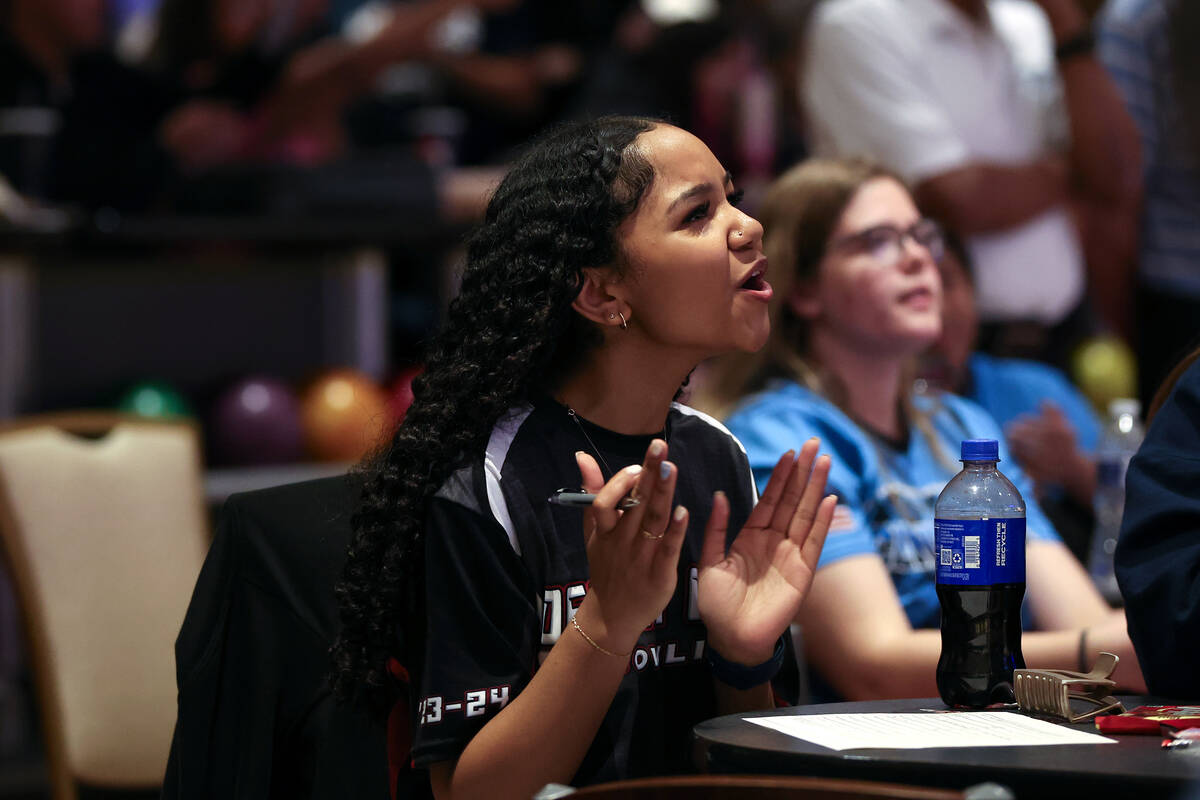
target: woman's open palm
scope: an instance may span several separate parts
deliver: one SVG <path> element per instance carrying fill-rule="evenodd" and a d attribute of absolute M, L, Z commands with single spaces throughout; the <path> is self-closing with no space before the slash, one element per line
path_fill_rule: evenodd
<path fill-rule="evenodd" d="M 729 510 L 728 500 L 718 493 L 706 528 L 698 576 L 698 601 L 700 614 L 708 630 L 708 643 L 726 659 L 750 665 L 769 660 L 778 639 L 796 615 L 812 581 L 822 547 L 836 507 L 836 497 L 823 495 L 831 461 L 828 456 L 817 456 L 819 443 L 815 438 L 808 441 L 795 459 L 789 450 L 776 465 L 764 493 L 727 553 L 725 549 Z"/>

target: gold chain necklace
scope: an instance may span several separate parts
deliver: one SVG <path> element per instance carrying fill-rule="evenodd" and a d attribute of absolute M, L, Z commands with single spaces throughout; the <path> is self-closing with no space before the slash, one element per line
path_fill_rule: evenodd
<path fill-rule="evenodd" d="M 568 406 L 566 408 L 568 415 L 574 422 L 607 473 L 604 477 L 606 482 L 612 478 L 615 473 L 609 465 L 600 450 L 588 434 L 579 416 L 572 407 Z M 661 436 L 665 442 L 669 442 L 670 419 L 668 410 L 668 416 L 664 423 L 664 427 L 661 432 Z"/>

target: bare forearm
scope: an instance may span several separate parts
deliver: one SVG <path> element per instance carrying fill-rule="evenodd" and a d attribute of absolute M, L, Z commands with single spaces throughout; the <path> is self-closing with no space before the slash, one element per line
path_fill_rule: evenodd
<path fill-rule="evenodd" d="M 940 651 L 940 632 L 933 630 L 914 630 L 902 607 L 890 575 L 881 558 L 873 554 L 863 554 L 844 559 L 819 570 L 797 620 L 803 630 L 806 658 L 841 695 L 851 700 L 905 697 L 927 697 L 936 694 L 934 670 Z"/>
<path fill-rule="evenodd" d="M 849 700 L 862 700 L 937 696 L 936 670 L 941 650 L 941 632 L 932 628 L 912 631 L 881 649 L 876 657 L 869 657 L 857 664 L 847 664 L 827 675 L 836 689 Z M 1071 630 L 1027 632 L 1022 635 L 1022 654 L 1028 667 L 1074 670 L 1078 668 L 1080 629 Z M 1098 651 L 1097 647 L 1088 647 L 1092 657 Z"/>
<path fill-rule="evenodd" d="M 535 58 L 531 56 L 513 56 L 503 57 L 479 55 L 441 59 L 439 65 L 458 85 L 465 92 L 484 102 L 515 115 L 531 114 L 541 106 L 542 90 Z"/>
<path fill-rule="evenodd" d="M 1074 670 L 1078 669 L 1078 646 L 1081 629 L 1028 632 L 1022 636 L 1022 652 L 1026 665 L 1032 668 L 1061 669 Z"/>
<path fill-rule="evenodd" d="M 939 629 L 914 630 L 895 649 L 894 659 L 899 675 L 886 679 L 892 683 L 890 688 L 895 692 L 887 696 L 895 697 L 936 695 L 936 669 L 941 650 L 941 637 Z M 1025 632 L 1022 636 L 1022 654 L 1028 666 L 1038 668 L 1077 669 L 1079 629 L 1070 630 Z M 926 688 L 923 694 L 903 693 L 918 688 Z"/>
<path fill-rule="evenodd" d="M 1131 204 L 1138 193 L 1141 181 L 1140 144 L 1136 128 L 1103 67 L 1092 57 L 1079 57 L 1071 60 L 1062 67 L 1072 138 L 1071 156 L 1072 166 L 1083 188 L 1100 201 L 1123 206 Z"/>
<path fill-rule="evenodd" d="M 940 631 L 928 629 L 906 631 L 857 656 L 838 661 L 821 670 L 824 676 L 846 700 L 864 700 L 937 696 L 935 672 L 941 645 Z"/>
<path fill-rule="evenodd" d="M 1089 195 L 1103 202 L 1124 205 L 1131 203 L 1138 193 L 1141 178 L 1140 147 L 1138 131 L 1108 73 L 1092 55 L 1082 53 L 1061 61 L 1060 68 L 1072 138 L 1071 163 L 1077 178 Z M 1089 21 L 1075 0 L 1039 0 L 1050 22 L 1055 41 L 1060 44 L 1087 31 Z"/>
<path fill-rule="evenodd" d="M 972 164 L 927 179 L 918 185 L 915 192 L 918 202 L 926 212 L 942 220 L 962 234 L 977 234 L 1004 230 L 1026 222 L 1067 200 L 1069 183 L 1065 162 L 1056 158 L 1047 158 L 1025 164 L 1016 165 Z"/>
<path fill-rule="evenodd" d="M 455 765 L 441 765 L 430 772 L 437 799 L 484 797 L 500 800 L 504 798 L 528 798 L 548 782 L 569 783 L 583 759 L 613 699 L 628 661 L 598 651 L 569 626 L 527 687 L 471 740 Z"/>
<path fill-rule="evenodd" d="M 1117 654 L 1119 663 L 1111 678 L 1117 683 L 1117 689 L 1137 693 L 1146 692 L 1145 682 L 1127 634 L 1123 612 L 1110 610 L 1104 620 L 1093 626 L 1061 631 L 1026 634 L 1023 640 L 1023 654 L 1028 667 L 1088 671 L 1101 651 Z"/>
<path fill-rule="evenodd" d="M 872 554 L 847 558 L 821 569 L 797 621 L 802 625 L 809 660 L 841 695 L 853 700 L 936 696 L 936 672 L 942 637 L 936 628 L 913 629 L 903 610 L 882 560 Z M 1121 614 L 1108 609 L 1073 556 L 1060 543 L 1037 540 L 1026 545 L 1026 588 L 1036 624 L 1044 631 L 1025 633 L 1021 643 L 1026 663 L 1031 667 L 1075 669 L 1078 665 L 1080 632 L 1087 627 L 1090 657 L 1103 648 L 1120 656 L 1123 684 L 1137 691 L 1142 681 Z"/>
<path fill-rule="evenodd" d="M 1075 630 L 1104 623 L 1112 618 L 1112 610 L 1099 593 L 1080 563 L 1062 543 L 1031 539 L 1026 546 L 1026 597 L 1036 626 L 1042 630 Z"/>
<path fill-rule="evenodd" d="M 408 60 L 437 59 L 439 54 L 431 43 L 435 28 L 443 22 L 447 16 L 470 3 L 466 0 L 424 0 L 419 2 L 400 5 L 393 9 L 391 19 L 377 34 L 354 48 L 354 80 L 357 85 L 364 88 L 370 86 L 384 69 L 394 63 Z"/>
<path fill-rule="evenodd" d="M 1140 189 L 1139 198 L 1130 203 L 1122 204 L 1103 203 L 1081 193 L 1077 198 L 1077 217 L 1082 222 L 1084 253 L 1087 266 L 1090 291 L 1097 310 L 1110 328 L 1126 338 L 1131 338 L 1134 332 L 1129 298 L 1133 295 L 1139 235 L 1140 207 Z"/>

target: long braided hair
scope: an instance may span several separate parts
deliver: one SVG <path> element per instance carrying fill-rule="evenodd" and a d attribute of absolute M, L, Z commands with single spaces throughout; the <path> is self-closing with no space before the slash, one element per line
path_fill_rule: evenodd
<path fill-rule="evenodd" d="M 654 178 L 654 171 L 636 145 L 637 136 L 658 124 L 652 119 L 609 117 L 560 127 L 531 147 L 513 166 L 491 197 L 483 223 L 470 239 L 461 288 L 426 355 L 424 372 L 413 382 L 414 401 L 388 447 L 366 465 L 361 503 L 351 522 L 353 534 L 342 579 L 336 589 L 343 627 L 332 649 L 334 691 L 343 701 L 363 702 L 376 713 L 386 713 L 394 698 L 387 672 L 389 658 L 402 649 L 409 667 L 418 666 L 424 636 L 423 523 L 428 501 L 453 471 L 482 454 L 495 422 L 534 393 L 552 391 L 602 338 L 600 330 L 571 309 L 587 267 L 609 267 L 621 276 L 628 270 L 617 241 L 616 228 L 633 212 Z"/>

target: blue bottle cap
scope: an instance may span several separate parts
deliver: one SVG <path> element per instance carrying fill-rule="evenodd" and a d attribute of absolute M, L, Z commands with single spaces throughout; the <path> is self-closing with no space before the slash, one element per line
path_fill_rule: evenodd
<path fill-rule="evenodd" d="M 989 439 L 968 439 L 961 442 L 961 461 L 999 461 L 997 440 Z"/>

